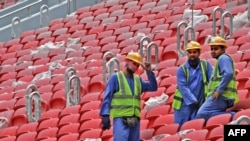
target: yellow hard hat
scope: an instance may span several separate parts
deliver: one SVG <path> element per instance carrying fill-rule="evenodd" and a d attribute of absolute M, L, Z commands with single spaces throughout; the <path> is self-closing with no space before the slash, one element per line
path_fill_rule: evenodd
<path fill-rule="evenodd" d="M 186 46 L 186 50 L 185 48 L 186 51 L 193 49 L 197 49 L 201 50 L 201 46 L 198 42 L 194 41 L 190 41 Z"/>
<path fill-rule="evenodd" d="M 224 38 L 223 38 L 219 36 L 214 36 L 216 37 L 211 38 L 210 45 L 209 43 L 210 47 L 212 45 L 221 45 L 225 47 L 226 48 L 227 48 L 227 44 Z"/>
<path fill-rule="evenodd" d="M 133 61 L 139 64 L 142 64 L 142 58 L 140 54 L 136 52 L 129 52 L 127 56 L 126 55 L 126 59 L 128 59 Z"/>

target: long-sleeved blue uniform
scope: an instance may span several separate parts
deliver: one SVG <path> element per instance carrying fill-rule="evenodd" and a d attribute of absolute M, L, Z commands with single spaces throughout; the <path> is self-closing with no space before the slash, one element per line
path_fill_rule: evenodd
<path fill-rule="evenodd" d="M 174 109 L 174 119 L 175 123 L 177 123 L 181 126 L 183 123 L 187 121 L 195 118 L 198 110 L 198 106 L 202 104 L 205 100 L 204 89 L 203 78 L 201 66 L 199 64 L 196 68 L 192 68 L 187 61 L 187 62 L 184 64 L 188 71 L 189 75 L 188 82 L 186 76 L 182 67 L 179 67 L 177 71 L 177 84 L 178 88 L 182 95 L 183 101 L 181 106 L 179 110 Z M 207 61 L 207 66 L 206 73 L 208 82 L 212 74 L 213 68 L 211 64 Z M 198 105 L 194 105 L 195 102 L 198 102 Z"/>
<path fill-rule="evenodd" d="M 137 141 L 139 140 L 140 132 L 140 124 L 138 123 L 135 127 L 131 128 L 128 127 L 123 124 L 122 117 L 120 118 L 115 118 L 113 121 L 114 137 L 114 141 Z M 118 79 L 116 74 L 112 74 L 106 86 L 106 87 L 102 103 L 100 111 L 100 115 L 102 116 L 105 115 L 109 115 L 110 113 L 111 102 L 113 97 L 114 93 L 118 91 L 119 89 Z M 141 80 L 142 88 L 142 92 L 151 91 L 156 91 L 158 87 L 155 74 L 152 72 L 147 72 L 147 75 L 149 82 L 142 79 Z M 134 81 L 133 77 L 126 77 L 126 81 L 127 80 L 132 92 L 134 92 Z"/>
<path fill-rule="evenodd" d="M 221 114 L 226 113 L 226 108 L 227 110 L 228 105 L 233 105 L 234 101 L 235 100 L 231 99 L 221 96 L 216 100 L 213 99 L 212 94 L 211 94 L 206 101 L 200 108 L 197 114 L 197 118 L 205 118 L 207 121 L 210 117 Z M 218 59 L 218 66 L 219 72 L 222 77 L 220 84 L 217 89 L 217 91 L 221 94 L 223 93 L 231 79 L 233 79 L 234 72 L 234 68 L 232 66 L 233 63 L 231 57 L 230 59 L 228 55 L 222 54 L 220 57 L 219 61 Z"/>

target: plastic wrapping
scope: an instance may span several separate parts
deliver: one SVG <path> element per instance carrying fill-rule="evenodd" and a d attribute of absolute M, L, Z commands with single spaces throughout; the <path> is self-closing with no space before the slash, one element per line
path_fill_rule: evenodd
<path fill-rule="evenodd" d="M 144 109 L 148 111 L 149 110 L 153 108 L 161 105 L 165 105 L 166 104 L 169 97 L 167 94 L 163 93 L 162 95 L 154 97 L 150 97 L 145 103 L 145 105 Z"/>

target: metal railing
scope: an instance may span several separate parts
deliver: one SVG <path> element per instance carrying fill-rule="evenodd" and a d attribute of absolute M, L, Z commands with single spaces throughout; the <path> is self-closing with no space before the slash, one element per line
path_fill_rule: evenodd
<path fill-rule="evenodd" d="M 181 43 L 180 30 L 181 26 L 184 26 L 185 28 L 188 27 L 188 23 L 185 21 L 180 21 L 182 22 L 178 23 L 177 28 L 177 34 L 176 38 L 177 36 L 176 44 L 177 42 L 177 46 L 178 56 L 181 57 L 182 57 L 186 55 L 185 52 L 186 51 L 183 51 L 181 47 Z"/>
<path fill-rule="evenodd" d="M 40 27 L 44 27 L 48 25 L 49 21 L 49 7 L 46 5 L 42 5 L 40 8 Z M 46 22 L 47 19 L 47 23 L 46 23 L 43 23 L 43 13 L 44 9 L 46 13 L 45 18 L 45 22 Z"/>
<path fill-rule="evenodd" d="M 26 112 L 28 119 L 29 122 L 35 122 L 39 120 L 41 116 L 41 98 L 40 93 L 39 93 L 37 88 L 36 85 L 32 84 L 30 84 L 26 89 L 26 94 L 25 98 L 26 102 Z M 32 100 L 34 100 L 34 106 L 36 107 L 32 108 L 33 106 L 33 105 Z M 33 108 L 34 110 L 34 115 L 32 112 Z"/>
<path fill-rule="evenodd" d="M 66 107 L 73 106 L 71 105 L 76 105 L 80 103 L 80 80 L 78 76 L 77 75 L 76 70 L 72 67 L 70 67 L 66 69 L 64 79 L 65 77 L 65 91 L 66 103 Z"/>
<path fill-rule="evenodd" d="M 71 14 L 71 1 L 73 2 L 73 11 L 76 11 L 76 0 L 71 0 L 67 0 L 67 13 L 70 14 Z"/>
<path fill-rule="evenodd" d="M 227 39 L 232 37 L 233 25 L 233 18 L 232 14 L 228 11 L 224 11 L 221 7 L 218 6 L 214 8 L 212 14 L 212 30 L 213 36 L 216 36 L 217 32 L 216 34 L 216 12 L 219 11 L 220 13 L 221 19 L 220 23 L 221 27 L 221 31 L 220 36 L 225 37 L 223 38 Z M 225 35 L 225 30 L 224 32 L 225 28 L 224 30 L 225 25 L 225 21 L 224 21 L 226 16 L 228 16 L 230 19 L 229 34 L 227 38 Z"/>
<path fill-rule="evenodd" d="M 108 62 L 107 64 L 108 68 L 108 77 L 109 79 L 111 75 L 116 72 L 120 71 L 120 63 L 119 59 L 115 58 L 117 57 L 112 57 Z M 117 69 L 115 69 L 115 64 L 116 62 Z"/>
<path fill-rule="evenodd" d="M 158 57 L 159 59 L 158 55 L 159 53 L 158 52 L 158 48 L 159 48 L 157 44 L 154 42 L 150 42 L 147 46 L 146 54 L 146 58 L 147 62 L 151 63 L 152 64 L 153 64 L 154 68 L 157 68 L 159 62 Z M 155 52 L 155 60 L 154 65 L 152 62 L 152 52 L 151 51 L 154 46 Z"/>
<path fill-rule="evenodd" d="M 113 58 L 115 55 L 111 52 L 106 52 L 103 56 L 103 81 L 106 85 L 107 81 L 108 78 L 106 74 L 107 70 L 107 65 L 106 67 L 107 59 L 108 57 Z"/>
<path fill-rule="evenodd" d="M 21 8 L 10 12 L 2 16 L 0 16 L 0 20 L 13 14 L 15 14 L 21 11 L 22 10 L 28 9 L 28 15 L 31 16 L 32 15 L 30 11 L 30 8 L 35 5 L 40 3 L 44 0 L 39 0 L 35 2 L 27 5 Z"/>
<path fill-rule="evenodd" d="M 12 39 L 17 38 L 18 38 L 21 32 L 20 18 L 18 17 L 14 17 L 12 20 L 12 27 L 11 25 L 12 29 L 11 32 L 12 30 Z M 19 33 L 15 33 L 15 28 L 14 30 L 15 26 L 16 25 L 17 25 L 17 32 Z M 15 24 L 16 22 L 17 24 Z"/>

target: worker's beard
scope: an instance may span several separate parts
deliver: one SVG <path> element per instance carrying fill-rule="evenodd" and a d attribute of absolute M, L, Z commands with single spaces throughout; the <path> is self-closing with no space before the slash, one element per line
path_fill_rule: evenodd
<path fill-rule="evenodd" d="M 198 65 L 200 61 L 200 59 L 198 58 L 191 58 L 189 59 L 188 60 L 189 64 L 192 68 L 196 68 Z"/>
<path fill-rule="evenodd" d="M 133 75 L 134 71 L 128 64 L 126 64 L 126 68 L 127 72 L 131 75 Z"/>

